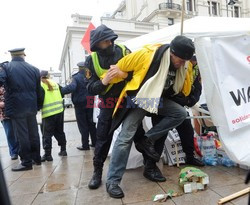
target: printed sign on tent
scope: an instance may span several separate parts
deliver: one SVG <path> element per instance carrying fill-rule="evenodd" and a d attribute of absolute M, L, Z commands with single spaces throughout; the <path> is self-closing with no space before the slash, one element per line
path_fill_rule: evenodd
<path fill-rule="evenodd" d="M 224 107 L 227 123 L 230 131 L 234 131 L 245 126 L 250 125 L 250 81 L 248 77 L 250 73 L 250 36 L 243 35 L 235 37 L 235 36 L 220 38 L 211 38 L 212 46 L 212 51 L 214 58 L 214 62 L 216 75 L 218 82 L 218 87 L 221 94 L 223 106 Z"/>

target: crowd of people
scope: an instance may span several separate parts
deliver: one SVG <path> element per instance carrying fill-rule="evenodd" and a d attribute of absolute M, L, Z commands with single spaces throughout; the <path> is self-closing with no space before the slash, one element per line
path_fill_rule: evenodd
<path fill-rule="evenodd" d="M 123 191 L 119 185 L 125 171 L 132 143 L 134 142 L 137 150 L 142 153 L 144 161 L 144 177 L 152 181 L 161 182 L 166 181 L 165 177 L 157 166 L 163 151 L 165 140 L 169 130 L 176 128 L 180 136 L 187 164 L 198 166 L 205 166 L 202 162 L 194 156 L 194 147 L 193 143 L 194 131 L 185 107 L 191 107 L 198 102 L 201 92 L 201 80 L 195 54 L 195 49 L 192 40 L 184 36 L 177 36 L 168 44 L 160 44 L 146 45 L 133 53 L 126 46 L 114 43 L 118 36 L 113 30 L 104 25 L 102 25 L 91 31 L 90 39 L 90 48 L 92 52 L 85 61 L 78 63 L 79 72 L 72 76 L 72 80 L 69 85 L 62 87 L 49 78 L 49 71 L 40 71 L 35 67 L 25 62 L 25 55 L 24 48 L 10 50 L 12 61 L 1 63 L 0 78 L 0 117 L 6 133 L 11 159 L 16 160 L 19 154 L 21 163 L 17 167 L 13 167 L 11 171 L 19 171 L 30 170 L 34 164 L 39 166 L 41 162 L 54 160 L 51 153 L 52 145 L 52 136 L 56 139 L 60 148 L 59 156 L 67 156 L 66 145 L 66 137 L 64 131 L 64 113 L 63 98 L 65 94 L 71 93 L 75 111 L 77 123 L 81 136 L 81 145 L 76 148 L 82 151 L 89 150 L 90 146 L 94 147 L 93 168 L 93 175 L 87 186 L 91 189 L 97 189 L 102 182 L 103 167 L 109 151 L 115 130 L 122 124 L 122 128 L 115 142 L 110 160 L 106 183 L 106 189 L 109 195 L 114 198 L 120 198 L 124 197 Z M 93 105 L 87 101 L 97 95 L 102 99 L 97 125 L 93 121 Z M 36 117 L 37 110 L 41 110 L 42 119 L 41 130 L 44 155 L 40 156 L 40 142 Z M 151 117 L 153 127 L 149 130 L 144 132 L 142 122 L 145 116 Z M 89 135 L 91 139 L 91 145 L 89 145 Z"/>

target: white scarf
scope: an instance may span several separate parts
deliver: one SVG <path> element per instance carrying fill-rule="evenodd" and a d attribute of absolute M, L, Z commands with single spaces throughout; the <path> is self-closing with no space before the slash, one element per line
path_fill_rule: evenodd
<path fill-rule="evenodd" d="M 139 107 L 151 113 L 158 113 L 158 109 L 160 102 L 160 100 L 164 87 L 168 74 L 170 62 L 170 49 L 167 49 L 167 50 L 162 56 L 159 68 L 156 74 L 147 80 L 144 84 L 140 89 L 136 96 L 133 100 Z M 183 66 L 177 70 L 176 75 L 175 82 L 173 88 L 175 92 L 175 94 L 178 94 L 182 89 L 186 74 L 185 67 Z"/>

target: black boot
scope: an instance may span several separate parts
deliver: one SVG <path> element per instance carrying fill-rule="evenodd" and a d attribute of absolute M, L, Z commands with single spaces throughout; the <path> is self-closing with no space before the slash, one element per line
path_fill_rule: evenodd
<path fill-rule="evenodd" d="M 156 162 L 152 161 L 154 160 L 146 159 L 145 162 L 145 166 L 143 174 L 145 178 L 146 178 L 152 181 L 157 182 L 162 182 L 166 181 L 166 179 L 162 174 L 159 168 L 157 167 Z"/>
<path fill-rule="evenodd" d="M 66 145 L 62 146 L 61 147 L 61 151 L 57 154 L 60 156 L 67 156 Z"/>
<path fill-rule="evenodd" d="M 160 155 L 155 151 L 154 144 L 149 138 L 145 137 L 143 138 L 135 144 L 136 148 L 139 152 L 144 153 L 149 157 L 155 161 L 158 162 L 160 159 Z"/>
<path fill-rule="evenodd" d="M 101 186 L 102 180 L 102 171 L 103 171 L 102 167 L 96 167 L 95 166 L 93 175 L 88 185 L 89 189 L 95 189 L 99 188 L 100 184 Z"/>
<path fill-rule="evenodd" d="M 186 156 L 186 164 L 189 164 L 190 165 L 202 167 L 206 165 L 200 160 L 191 155 L 192 156 L 187 155 L 189 156 Z"/>
<path fill-rule="evenodd" d="M 110 197 L 118 199 L 119 198 L 123 198 L 124 196 L 124 194 L 122 190 L 118 184 L 106 184 L 106 189 L 110 196 Z"/>
<path fill-rule="evenodd" d="M 45 154 L 41 157 L 41 162 L 49 161 L 53 161 L 53 159 L 51 155 L 51 150 L 45 150 Z"/>

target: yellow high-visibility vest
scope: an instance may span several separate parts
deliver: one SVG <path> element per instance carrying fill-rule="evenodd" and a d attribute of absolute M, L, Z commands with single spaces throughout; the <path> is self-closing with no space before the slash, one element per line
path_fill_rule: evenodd
<path fill-rule="evenodd" d="M 42 82 L 41 81 L 41 85 L 45 92 L 44 100 L 42 110 L 42 118 L 45 118 L 59 113 L 63 112 L 64 108 L 63 107 L 63 99 L 62 99 L 58 84 L 51 80 L 48 80 L 53 87 L 53 91 L 49 91 L 48 85 Z"/>
<path fill-rule="evenodd" d="M 106 74 L 108 70 L 107 69 L 103 69 L 100 65 L 98 58 L 98 56 L 96 52 L 92 52 L 91 55 L 94 68 L 96 73 L 98 77 L 102 80 Z M 118 46 L 122 49 L 122 53 L 124 57 L 126 54 L 126 47 L 124 45 L 120 44 L 115 44 Z M 106 94 L 111 88 L 113 85 L 114 84 L 109 84 L 109 85 L 106 89 L 102 94 Z"/>

